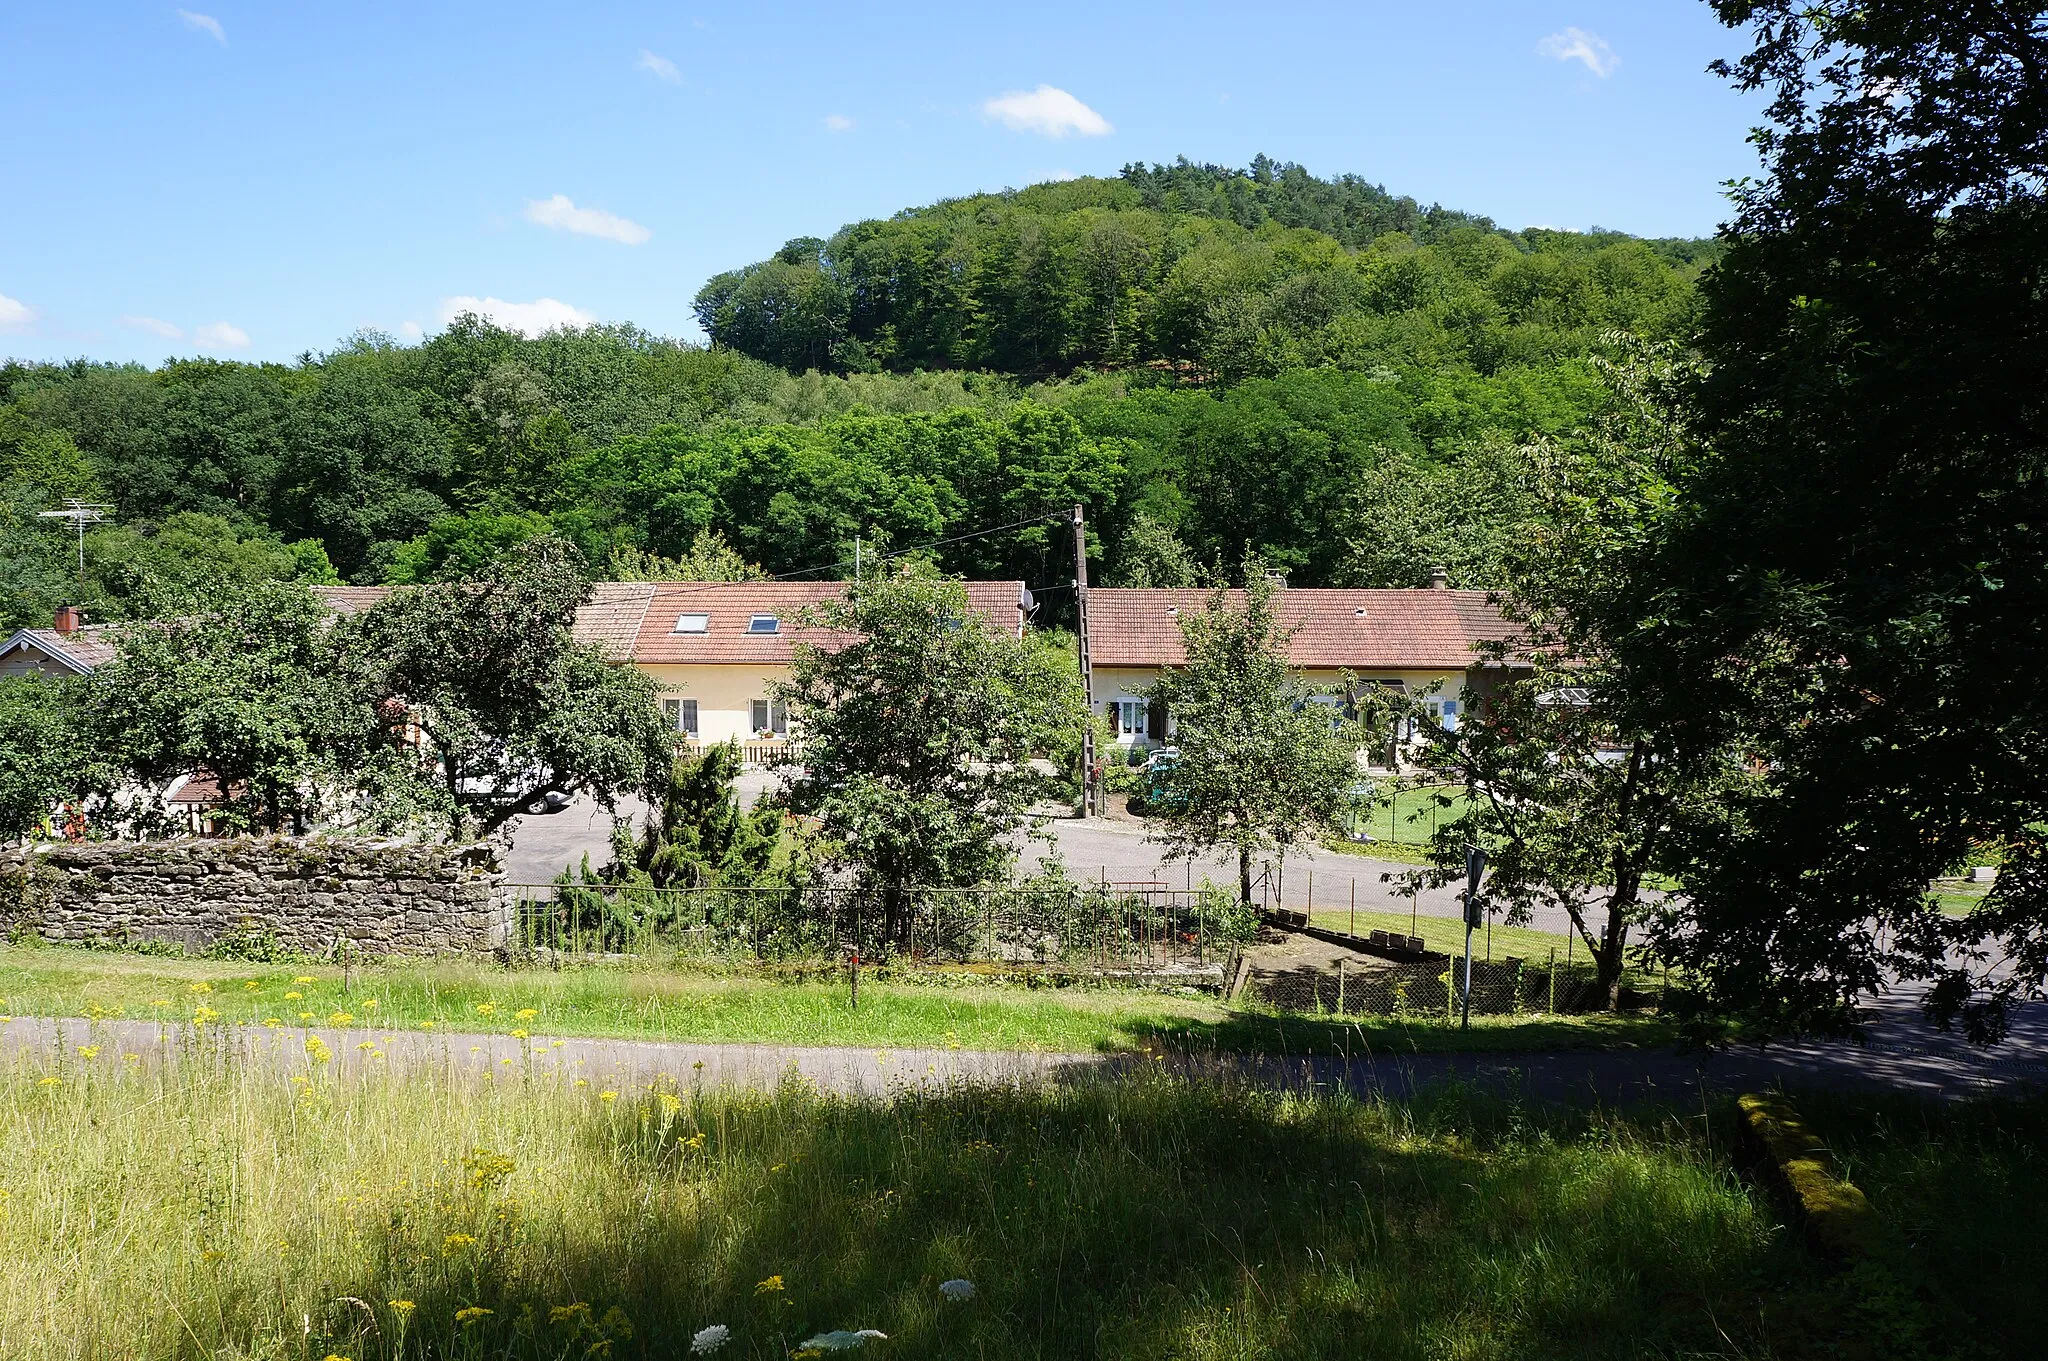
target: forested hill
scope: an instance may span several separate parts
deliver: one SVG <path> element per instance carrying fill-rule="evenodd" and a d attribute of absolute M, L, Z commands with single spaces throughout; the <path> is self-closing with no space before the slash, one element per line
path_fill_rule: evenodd
<path fill-rule="evenodd" d="M 610 325 L 524 337 L 469 316 L 415 346 L 368 333 L 290 365 L 179 358 L 158 366 L 0 362 L 0 624 L 41 623 L 63 601 L 104 620 L 160 604 L 152 589 L 278 576 L 370 582 L 437 579 L 477 569 L 502 546 L 543 531 L 570 535 L 600 573 L 685 575 L 827 567 L 867 545 L 954 540 L 935 555 L 947 571 L 1024 577 L 1058 612 L 1072 568 L 1064 542 L 1040 526 L 983 539 L 958 537 L 1085 501 L 1101 581 L 1169 585 L 1234 575 L 1253 552 L 1309 585 L 1420 585 L 1442 563 L 1459 586 L 1499 585 L 1503 551 L 1532 511 L 1518 443 L 1574 438 L 1609 401 L 1596 362 L 1610 327 L 1658 337 L 1685 333 L 1710 244 L 1496 228 L 1483 220 L 1398 198 L 1353 177 L 1326 182 L 1266 161 L 1236 172 L 1184 163 L 944 203 L 806 242 L 706 287 L 712 348 Z M 110 520 L 87 533 L 82 586 L 65 526 L 38 517 L 70 496 L 112 505 Z"/>
<path fill-rule="evenodd" d="M 1244 171 L 1188 163 L 1127 167 L 1119 179 L 1085 178 L 963 198 L 844 227 L 828 239 L 796 238 L 767 260 L 714 277 L 697 296 L 697 317 L 716 342 L 793 370 L 973 369 L 1036 378 L 1087 368 L 1165 367 L 1182 379 L 1225 383 L 1309 365 L 1349 368 L 1468 365 L 1485 373 L 1587 352 L 1607 328 L 1656 337 L 1681 331 L 1692 313 L 1691 279 L 1717 249 L 1711 240 L 1644 241 L 1609 232 L 1504 231 L 1482 218 L 1397 197 L 1354 175 L 1326 181 L 1261 157 Z"/>

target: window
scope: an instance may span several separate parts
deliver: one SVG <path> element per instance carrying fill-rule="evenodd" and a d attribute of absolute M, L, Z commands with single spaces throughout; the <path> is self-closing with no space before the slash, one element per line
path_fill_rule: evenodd
<path fill-rule="evenodd" d="M 771 614 L 754 614 L 750 619 L 747 632 L 751 635 L 771 635 L 779 633 L 779 617 Z"/>
<path fill-rule="evenodd" d="M 780 702 L 772 702 L 767 699 L 756 699 L 751 702 L 752 732 L 756 734 L 771 734 L 777 737 L 786 737 L 789 730 L 786 706 Z"/>
<path fill-rule="evenodd" d="M 699 732 L 699 701 L 695 698 L 667 698 L 662 701 L 664 717 L 673 731 L 695 738 Z"/>
<path fill-rule="evenodd" d="M 1108 702 L 1108 714 L 1115 724 L 1117 737 L 1121 741 L 1145 735 L 1147 723 L 1146 702 L 1139 699 L 1120 699 Z"/>
<path fill-rule="evenodd" d="M 1460 701 L 1452 699 L 1442 699 L 1433 697 L 1425 700 L 1425 708 L 1432 719 L 1447 732 L 1455 732 L 1458 728 L 1461 705 Z"/>
<path fill-rule="evenodd" d="M 672 632 L 679 634 L 704 634 L 708 632 L 708 615 L 701 613 L 688 613 L 678 616 Z"/>

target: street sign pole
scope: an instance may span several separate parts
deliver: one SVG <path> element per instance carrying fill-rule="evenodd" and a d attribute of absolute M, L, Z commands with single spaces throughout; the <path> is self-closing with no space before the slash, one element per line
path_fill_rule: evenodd
<path fill-rule="evenodd" d="M 1469 1022 L 1473 973 L 1473 936 L 1482 908 L 1479 890 L 1486 863 L 1484 852 L 1476 846 L 1468 845 L 1466 852 L 1467 886 L 1464 905 L 1465 931 L 1464 967 L 1461 1028 L 1469 1028 Z"/>

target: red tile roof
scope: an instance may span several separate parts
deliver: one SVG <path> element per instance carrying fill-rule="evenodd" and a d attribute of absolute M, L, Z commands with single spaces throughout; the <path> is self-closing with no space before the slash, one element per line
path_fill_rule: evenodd
<path fill-rule="evenodd" d="M 654 583 L 628 582 L 598 582 L 593 585 L 592 599 L 577 609 L 572 631 L 576 641 L 597 644 L 611 661 L 627 660 L 654 589 Z M 348 618 L 358 615 L 402 588 L 390 586 L 316 586 L 313 592 L 337 614 Z"/>
<path fill-rule="evenodd" d="M 843 593 L 847 582 L 750 582 L 742 583 L 656 583 L 631 658 L 642 665 L 693 663 L 787 665 L 799 637 L 829 647 L 838 635 L 803 628 L 798 621 L 799 612 Z M 965 582 L 971 608 L 1015 636 L 1021 636 L 1022 616 L 1019 604 L 1024 588 L 1020 581 Z M 775 634 L 749 634 L 749 622 L 754 615 L 775 615 L 780 627 Z M 676 633 L 678 618 L 690 614 L 707 615 L 704 633 Z"/>
<path fill-rule="evenodd" d="M 1517 632 L 1483 591 L 1419 589 L 1329 589 L 1283 588 L 1276 600 L 1281 624 L 1293 630 L 1288 649 L 1289 660 L 1297 667 L 1332 669 L 1465 669 L 1484 660 L 1474 652 L 1475 643 L 1513 639 Z M 1186 657 L 1177 614 L 1201 613 L 1211 594 L 1203 590 L 1092 588 L 1088 599 L 1090 660 L 1094 667 L 1182 665 Z M 1243 591 L 1228 592 L 1231 605 L 1242 608 Z"/>

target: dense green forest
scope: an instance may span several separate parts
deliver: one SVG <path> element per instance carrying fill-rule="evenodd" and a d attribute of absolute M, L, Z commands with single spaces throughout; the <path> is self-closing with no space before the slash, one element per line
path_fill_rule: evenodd
<path fill-rule="evenodd" d="M 366 333 L 288 366 L 179 358 L 160 365 L 0 363 L 0 573 L 8 626 L 45 620 L 56 602 L 82 597 L 93 617 L 118 618 L 146 583 L 281 577 L 374 582 L 460 575 L 505 545 L 552 527 L 573 537 L 601 572 L 680 576 L 739 559 L 775 574 L 831 565 L 854 541 L 907 547 L 1085 502 L 1108 580 L 1165 584 L 1204 579 L 1258 551 L 1306 584 L 1419 584 L 1441 562 L 1461 585 L 1495 581 L 1503 536 L 1528 510 L 1517 446 L 1582 431 L 1610 400 L 1597 366 L 1614 330 L 1668 338 L 1693 326 L 1695 283 L 1713 244 L 1492 227 L 1486 220 L 1401 199 L 1352 176 L 1328 181 L 1261 159 L 1245 172 L 1181 163 L 949 202 L 789 244 L 769 260 L 711 280 L 698 300 L 710 348 L 607 325 L 528 338 L 467 317 L 417 346 Z M 945 546 L 935 554 L 945 569 L 1061 585 L 1072 571 L 1059 536 L 1042 526 Z M 108 521 L 88 532 L 82 588 L 67 527 L 37 517 L 69 496 L 110 505 Z"/>

